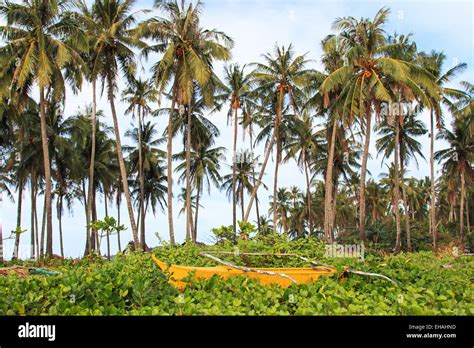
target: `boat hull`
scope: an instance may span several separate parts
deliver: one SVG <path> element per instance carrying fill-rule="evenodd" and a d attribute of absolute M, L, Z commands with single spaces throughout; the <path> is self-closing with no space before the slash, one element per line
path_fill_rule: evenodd
<path fill-rule="evenodd" d="M 170 276 L 170 283 L 178 289 L 185 289 L 186 283 L 181 280 L 193 272 L 193 279 L 197 279 L 201 278 L 208 279 L 215 275 L 219 276 L 223 278 L 228 278 L 238 276 L 244 276 L 258 280 L 261 284 L 276 284 L 282 287 L 287 287 L 294 283 L 290 279 L 279 275 L 267 274 L 262 274 L 254 272 L 249 272 L 225 266 L 209 267 L 194 267 L 174 265 L 169 266 L 152 255 L 153 259 L 163 272 L 169 272 Z M 317 269 L 307 268 L 251 268 L 254 270 L 266 271 L 283 274 L 289 276 L 298 283 L 312 283 L 317 280 L 320 276 L 335 274 L 336 270 L 322 266 Z"/>

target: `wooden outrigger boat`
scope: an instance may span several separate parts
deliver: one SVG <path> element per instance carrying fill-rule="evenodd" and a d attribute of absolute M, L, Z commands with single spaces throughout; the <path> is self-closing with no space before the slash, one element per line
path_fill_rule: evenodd
<path fill-rule="evenodd" d="M 256 279 L 263 284 L 276 284 L 282 287 L 287 287 L 294 283 L 311 283 L 317 280 L 320 276 L 336 274 L 337 270 L 331 266 L 317 263 L 317 266 L 309 268 L 251 268 L 235 265 L 229 262 L 224 261 L 210 254 L 212 252 L 204 252 L 200 255 L 208 257 L 224 265 L 223 266 L 209 267 L 200 267 L 173 265 L 168 266 L 165 262 L 161 261 L 154 255 L 151 256 L 155 262 L 163 272 L 170 272 L 170 283 L 178 289 L 185 289 L 186 283 L 182 280 L 193 272 L 193 279 L 203 278 L 208 279 L 215 275 L 225 278 L 240 276 L 245 276 Z M 295 254 L 272 254 L 275 256 L 295 256 L 315 264 L 315 263 Z M 268 254 L 248 253 L 242 253 L 238 255 L 266 255 Z M 213 253 L 234 254 L 229 252 L 215 252 Z"/>

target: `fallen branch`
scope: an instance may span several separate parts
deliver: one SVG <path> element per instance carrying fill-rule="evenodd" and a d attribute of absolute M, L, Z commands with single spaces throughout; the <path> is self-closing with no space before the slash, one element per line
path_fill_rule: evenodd
<path fill-rule="evenodd" d="M 270 256 L 291 257 L 297 257 L 304 261 L 308 262 L 316 266 L 322 266 L 336 270 L 336 267 L 323 263 L 310 260 L 304 257 L 297 254 L 291 253 L 244 253 L 236 252 L 214 251 L 207 251 L 207 253 L 218 254 L 232 255 L 237 256 L 243 255 L 260 256 Z M 319 270 L 325 270 L 317 267 L 312 267 L 312 269 Z"/>
<path fill-rule="evenodd" d="M 398 285 L 395 281 L 384 275 L 376 273 L 365 272 L 353 270 L 347 269 L 344 272 L 354 273 L 355 274 L 369 276 L 379 277 L 389 281 L 398 286 Z"/>
<path fill-rule="evenodd" d="M 229 267 L 233 268 L 246 272 L 251 272 L 261 274 L 274 275 L 283 277 L 288 279 L 292 282 L 296 284 L 298 282 L 291 277 L 285 274 L 269 271 L 254 269 L 243 266 L 238 266 L 226 261 L 222 260 L 217 257 L 201 251 L 200 255 L 207 257 L 217 262 L 225 265 Z"/>

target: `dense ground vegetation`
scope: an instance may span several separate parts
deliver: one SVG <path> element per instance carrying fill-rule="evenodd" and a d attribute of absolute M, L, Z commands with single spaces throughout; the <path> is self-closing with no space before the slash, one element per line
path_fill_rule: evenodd
<path fill-rule="evenodd" d="M 0 236 L 0 261 L 3 257 L 3 239 L 14 239 L 12 258 L 18 258 L 20 244 L 28 243 L 31 259 L 64 255 L 63 216 L 73 209 L 84 209 L 84 255 L 110 252 L 110 233 L 120 233 L 120 207 L 126 207 L 128 232 L 136 248 L 146 249 L 147 215 L 162 213 L 162 232 L 166 224 L 171 245 L 176 242 L 173 219 L 179 209 L 183 212 L 186 241 L 197 242 L 204 232 L 199 222 L 207 203 L 206 192 L 225 191 L 229 197 L 229 221 L 236 236 L 238 221 L 255 222 L 260 236 L 279 233 L 289 239 L 316 235 L 329 242 L 373 242 L 395 251 L 438 249 L 454 241 L 461 246 L 472 244 L 471 225 L 473 214 L 473 84 L 462 79 L 468 64 L 460 62 L 450 66 L 441 46 L 432 51 L 419 51 L 412 35 L 386 32 L 391 10 L 383 7 L 366 18 L 338 17 L 325 37 L 314 37 L 322 52 L 320 58 L 301 53 L 311 47 L 294 47 L 290 42 L 278 43 L 271 52 L 263 54 L 257 62 L 230 62 L 235 39 L 218 30 L 208 30 L 201 25 L 203 5 L 200 1 L 156 1 L 151 12 L 135 11 L 140 6 L 133 0 L 58 1 L 32 0 L 17 2 L 0 0 L 0 128 L 0 192 L 17 204 L 16 227 Z M 81 97 L 84 87 L 92 87 L 92 104 L 72 115 L 65 101 L 75 94 Z M 232 150 L 218 146 L 221 134 L 212 117 L 227 117 L 232 130 Z M 300 167 L 299 187 L 279 182 L 279 170 L 290 161 Z M 384 172 L 372 178 L 367 168 L 369 155 L 378 155 Z M 429 167 L 421 177 L 413 177 L 406 168 L 415 163 Z M 134 125 L 124 132 L 119 129 L 119 117 L 133 117 Z M 111 110 L 97 110 L 98 98 L 106 98 Z M 111 204 L 117 207 L 116 225 L 109 225 Z M 270 206 L 258 205 L 263 195 L 269 196 Z M 224 72 L 215 71 L 216 62 L 225 62 Z M 422 147 L 421 137 L 429 135 L 430 146 Z M 435 152 L 434 142 L 442 140 L 444 147 Z M 370 144 L 375 142 L 377 154 L 369 154 Z M 157 119 L 164 117 L 167 126 L 160 128 Z M 145 72 L 140 69 L 140 60 L 149 64 Z M 27 203 L 31 206 L 27 222 L 24 217 Z M 223 159 L 226 149 L 233 162 Z M 59 236 L 59 245 L 53 246 L 54 236 Z M 314 59 L 318 59 L 319 70 L 314 69 Z M 120 102 L 124 113 L 117 112 Z"/>
<path fill-rule="evenodd" d="M 213 261 L 197 256 L 201 250 L 235 250 L 235 246 L 241 251 L 293 252 L 334 265 L 342 272 L 347 266 L 353 269 L 381 273 L 396 281 L 397 286 L 383 279 L 350 274 L 324 277 L 312 284 L 297 284 L 285 289 L 274 286 L 264 286 L 254 280 L 244 277 L 239 277 L 226 280 L 215 278 L 209 280 L 191 281 L 183 292 L 179 292 L 167 282 L 167 275 L 161 272 L 148 253 L 135 253 L 117 256 L 110 261 L 93 258 L 78 260 L 52 260 L 47 266 L 62 273 L 56 276 L 32 275 L 26 278 L 20 278 L 15 275 L 0 277 L 0 314 L 5 315 L 473 315 L 474 288 L 472 281 L 474 274 L 474 259 L 468 256 L 454 257 L 449 249 L 435 257 L 432 252 L 402 253 L 396 256 L 386 254 L 369 249 L 363 262 L 353 259 L 324 258 L 325 245 L 313 238 L 300 239 L 292 242 L 272 238 L 264 240 L 258 239 L 239 241 L 237 245 L 225 242 L 215 246 L 199 246 L 191 244 L 183 246 L 163 246 L 152 251 L 160 258 L 169 262 L 190 265 L 216 265 Z M 301 266 L 305 263 L 298 260 L 269 257 L 242 259 L 232 256 L 229 260 L 256 266 Z"/>

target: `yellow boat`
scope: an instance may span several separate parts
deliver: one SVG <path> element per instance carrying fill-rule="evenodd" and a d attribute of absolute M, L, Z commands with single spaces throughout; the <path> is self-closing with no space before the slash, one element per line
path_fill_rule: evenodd
<path fill-rule="evenodd" d="M 336 269 L 330 267 L 322 266 L 311 268 L 250 268 L 228 264 L 228 265 L 212 267 L 192 267 L 176 265 L 171 264 L 168 268 L 167 263 L 160 261 L 155 255 L 151 255 L 153 259 L 163 272 L 170 272 L 170 283 L 178 289 L 184 289 L 186 284 L 182 279 L 186 277 L 192 272 L 194 272 L 193 279 L 203 278 L 208 279 L 215 275 L 225 278 L 240 276 L 245 276 L 256 279 L 263 284 L 276 284 L 285 288 L 294 283 L 311 283 L 317 280 L 320 276 L 338 273 Z"/>

